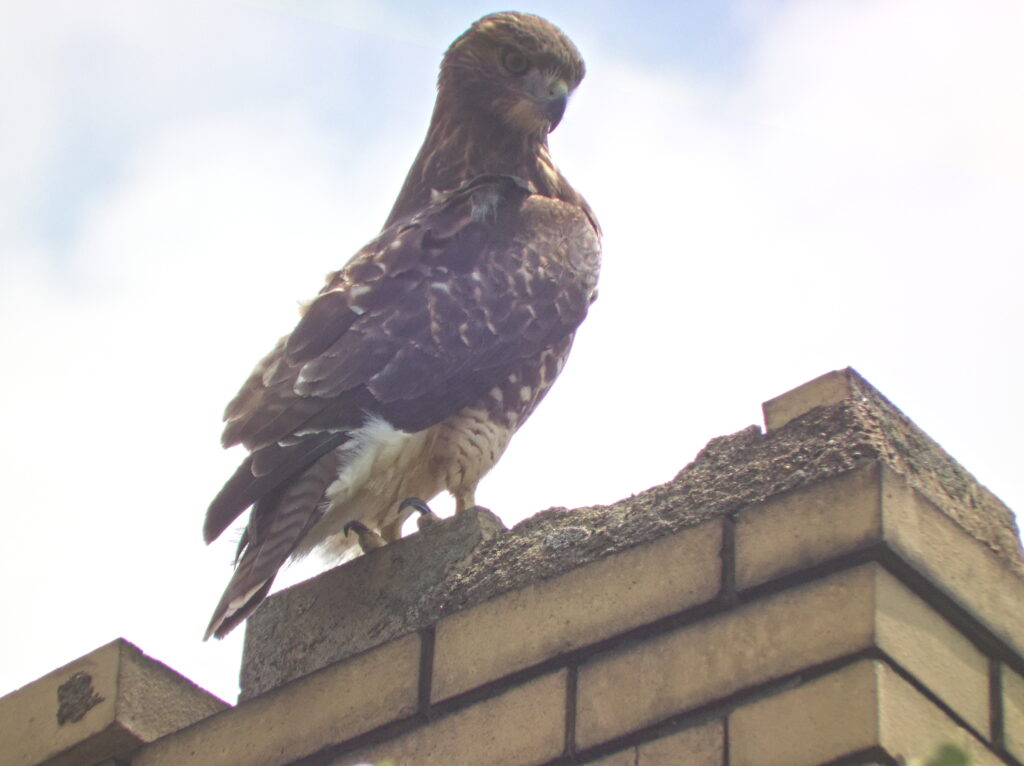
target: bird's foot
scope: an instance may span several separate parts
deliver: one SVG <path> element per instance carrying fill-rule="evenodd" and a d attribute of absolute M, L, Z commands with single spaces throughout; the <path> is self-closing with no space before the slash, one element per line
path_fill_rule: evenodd
<path fill-rule="evenodd" d="M 346 535 L 355 532 L 360 546 L 364 554 L 385 546 L 387 542 L 382 535 L 368 527 L 360 521 L 354 520 L 347 523 L 343 529 Z"/>
<path fill-rule="evenodd" d="M 420 515 L 417 519 L 417 527 L 421 530 L 440 520 L 440 519 L 430 508 L 426 502 L 418 498 L 410 497 L 402 501 L 399 506 L 399 513 L 400 515 L 407 509 L 415 510 Z"/>

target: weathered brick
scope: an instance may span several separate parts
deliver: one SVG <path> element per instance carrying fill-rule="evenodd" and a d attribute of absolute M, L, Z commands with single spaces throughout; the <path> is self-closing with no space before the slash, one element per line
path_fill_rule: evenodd
<path fill-rule="evenodd" d="M 713 599 L 720 589 L 722 522 L 715 520 L 593 562 L 554 578 L 503 595 L 442 620 L 437 626 L 433 680 L 433 698 L 438 701 L 564 652 Z"/>
<path fill-rule="evenodd" d="M 143 748 L 132 762 L 132 766 L 234 766 L 241 763 L 277 766 L 416 712 L 420 645 L 419 637 L 412 634 L 305 676 Z"/>
<path fill-rule="evenodd" d="M 780 428 L 787 423 L 817 407 L 837 404 L 851 396 L 850 370 L 844 369 L 830 372 L 816 378 L 762 404 L 762 408 L 766 430 L 770 432 Z"/>
<path fill-rule="evenodd" d="M 56 670 L 0 699 L 0 761 L 6 766 L 26 766 L 45 763 L 49 766 L 76 766 L 82 763 L 94 763 L 110 758 L 126 758 L 141 745 L 228 707 L 226 703 L 211 695 L 122 639 L 118 639 Z"/>
<path fill-rule="evenodd" d="M 736 585 L 742 590 L 789 573 L 820 563 L 882 539 L 881 466 L 873 463 L 863 467 L 775 497 L 746 509 L 738 516 L 736 523 Z"/>
<path fill-rule="evenodd" d="M 729 718 L 729 749 L 731 766 L 812 766 L 880 745 L 892 757 L 925 758 L 943 744 L 958 745 L 969 753 L 974 766 L 997 766 L 1002 763 L 978 740 L 952 720 L 882 662 L 862 661 L 797 687 L 739 708 Z"/>
<path fill-rule="evenodd" d="M 1024 763 L 1024 677 L 1004 665 L 1001 669 L 1004 734 L 1004 747 L 1019 761 Z"/>
<path fill-rule="evenodd" d="M 878 677 L 879 663 L 862 662 L 739 709 L 729 717 L 729 740 L 730 766 L 812 766 L 879 744 L 880 738 Z"/>
<path fill-rule="evenodd" d="M 577 744 L 583 749 L 757 683 L 866 647 L 872 643 L 875 570 L 869 565 L 763 599 L 735 610 L 643 642 L 591 662 L 580 669 L 578 683 Z"/>
<path fill-rule="evenodd" d="M 984 545 L 907 484 L 905 478 L 883 464 L 875 463 L 747 508 L 738 517 L 736 527 L 736 559 L 737 587 L 742 590 L 875 543 L 884 543 L 1020 653 L 1024 655 L 1024 612 L 1018 605 L 1024 602 L 1024 580 Z"/>
<path fill-rule="evenodd" d="M 585 748 L 750 686 L 869 647 L 881 648 L 933 690 L 980 732 L 985 730 L 989 721 L 987 659 L 938 614 L 878 565 L 868 564 L 783 592 L 607 656 L 581 668 L 579 679 L 578 743 Z"/>
<path fill-rule="evenodd" d="M 487 764 L 491 766 L 528 766 L 552 760 L 564 751 L 565 741 L 566 671 L 560 671 L 533 680 L 487 699 L 400 737 L 353 754 L 338 761 L 339 765 L 387 761 L 397 766 L 453 766 L 457 764 Z"/>
<path fill-rule="evenodd" d="M 990 726 L 989 689 L 989 661 L 974 645 L 939 614 L 887 572 L 879 568 L 876 595 L 876 644 L 955 711 L 979 733 L 986 734 Z"/>
<path fill-rule="evenodd" d="M 724 759 L 724 727 L 722 721 L 717 720 L 641 744 L 626 750 L 589 763 L 593 766 L 699 766 L 722 766 Z"/>
<path fill-rule="evenodd" d="M 988 748 L 962 728 L 887 666 L 882 665 L 880 674 L 881 686 L 880 712 L 882 745 L 892 754 L 924 758 L 933 755 L 942 745 L 951 744 L 961 747 L 968 755 L 972 766 L 1004 766 L 1003 761 L 992 754 Z"/>
<path fill-rule="evenodd" d="M 638 752 L 638 747 L 634 747 L 623 751 L 618 752 L 595 761 L 588 762 L 588 766 L 635 766 L 639 757 Z"/>
<path fill-rule="evenodd" d="M 971 536 L 918 492 L 909 487 L 902 476 L 883 466 L 882 481 L 885 537 L 888 544 L 920 572 L 1015 649 L 1018 654 L 1024 655 L 1024 610 L 1019 607 L 1024 601 L 1024 580 L 983 544 Z"/>

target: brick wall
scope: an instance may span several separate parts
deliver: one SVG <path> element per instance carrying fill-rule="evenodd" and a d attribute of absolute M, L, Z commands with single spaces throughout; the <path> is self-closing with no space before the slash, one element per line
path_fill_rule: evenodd
<path fill-rule="evenodd" d="M 344 765 L 389 760 L 398 766 L 533 764 L 768 766 L 895 764 L 952 742 L 970 754 L 976 766 L 1024 763 L 1024 581 L 1013 515 L 854 372 L 840 370 L 765 405 L 767 433 L 752 429 L 714 441 L 674 481 L 609 507 L 546 512 L 506 532 L 484 512 L 454 519 L 276 595 L 255 620 L 246 644 L 243 702 L 134 750 L 131 766 Z M 371 604 L 339 606 L 327 594 L 364 593 L 372 581 L 378 587 Z M 425 580 L 412 585 L 402 568 L 417 552 L 427 563 Z M 388 618 L 388 587 L 405 588 L 401 619 Z M 430 550 L 445 550 L 444 561 L 430 559 Z"/>

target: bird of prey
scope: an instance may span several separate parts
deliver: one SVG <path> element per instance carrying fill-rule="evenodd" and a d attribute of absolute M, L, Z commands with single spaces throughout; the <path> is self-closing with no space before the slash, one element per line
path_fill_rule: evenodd
<path fill-rule="evenodd" d="M 445 489 L 455 497 L 457 513 L 475 505 L 474 491 L 561 371 L 577 329 L 595 297 L 600 258 L 600 229 L 590 208 L 551 161 L 546 136 L 561 120 L 568 98 L 584 77 L 584 64 L 574 44 L 550 22 L 526 13 L 502 12 L 480 18 L 450 45 L 441 62 L 436 103 L 426 136 L 380 234 L 329 278 L 292 331 L 260 362 L 225 411 L 224 446 L 242 444 L 250 452 L 207 510 L 203 534 L 209 543 L 251 507 L 235 561 L 235 570 L 206 632 L 222 638 L 259 605 L 285 561 L 317 549 L 341 555 L 356 543 L 345 531 L 363 525 L 392 541 L 414 508 L 404 498 L 431 498 Z"/>

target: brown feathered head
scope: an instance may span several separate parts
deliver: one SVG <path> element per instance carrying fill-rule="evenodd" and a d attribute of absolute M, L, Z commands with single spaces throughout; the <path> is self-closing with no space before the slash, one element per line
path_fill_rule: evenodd
<path fill-rule="evenodd" d="M 564 112 L 568 97 L 585 75 L 584 63 L 574 44 L 554 25 L 539 16 L 517 12 L 498 12 L 479 19 L 448 48 L 442 63 L 439 78 L 439 101 L 453 100 L 458 111 L 464 114 L 484 114 L 517 132 L 528 135 L 544 136 L 558 124 Z"/>

